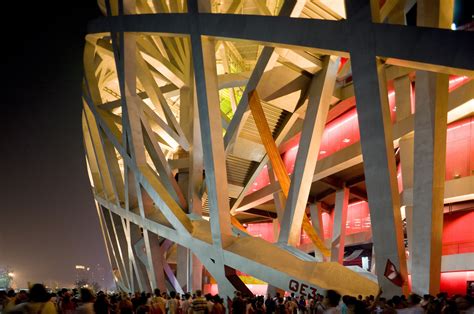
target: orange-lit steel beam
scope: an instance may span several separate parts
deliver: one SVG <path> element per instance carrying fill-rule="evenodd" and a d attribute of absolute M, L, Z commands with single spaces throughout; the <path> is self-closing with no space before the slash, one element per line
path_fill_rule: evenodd
<path fill-rule="evenodd" d="M 263 144 L 269 157 L 274 172 L 279 182 L 286 199 L 288 196 L 291 182 L 280 154 L 278 148 L 275 143 L 263 111 L 260 100 L 256 91 L 254 90 L 249 93 L 249 106 L 253 116 Z M 304 214 L 302 227 L 314 244 L 321 252 L 325 256 L 330 256 L 330 251 L 325 246 L 313 228 L 307 216 Z"/>

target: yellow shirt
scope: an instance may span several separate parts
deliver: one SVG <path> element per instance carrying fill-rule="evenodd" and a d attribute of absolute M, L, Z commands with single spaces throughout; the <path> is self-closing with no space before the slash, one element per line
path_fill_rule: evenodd
<path fill-rule="evenodd" d="M 43 302 L 29 302 L 20 304 L 10 309 L 10 311 L 15 312 L 20 312 L 30 314 L 57 314 L 57 311 L 55 305 L 50 301 L 42 303 Z"/>

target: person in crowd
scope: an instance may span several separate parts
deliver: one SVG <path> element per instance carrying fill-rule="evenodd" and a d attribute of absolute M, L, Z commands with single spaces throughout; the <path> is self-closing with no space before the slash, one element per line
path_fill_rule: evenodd
<path fill-rule="evenodd" d="M 341 295 L 335 291 L 333 290 L 327 290 L 323 303 L 325 309 L 324 312 L 326 314 L 337 314 L 341 313 L 339 308 L 338 307 L 339 303 L 341 299 Z"/>
<path fill-rule="evenodd" d="M 32 286 L 29 292 L 29 300 L 22 299 L 23 302 L 16 305 L 8 309 L 5 313 L 23 313 L 28 314 L 32 313 L 39 314 L 57 314 L 56 308 L 53 302 L 50 301 L 50 297 L 51 298 L 44 285 L 37 283 Z"/>
<path fill-rule="evenodd" d="M 3 301 L 3 312 L 1 313 L 8 313 L 18 304 L 17 299 L 17 294 L 13 289 L 9 289 L 6 293 L 5 299 Z"/>
<path fill-rule="evenodd" d="M 213 296 L 209 293 L 205 295 L 205 296 L 207 303 L 208 309 L 208 313 L 212 313 L 212 309 L 214 305 L 213 298 Z"/>
<path fill-rule="evenodd" d="M 0 313 L 2 313 L 3 309 L 8 301 L 7 292 L 3 290 L 0 290 Z"/>
<path fill-rule="evenodd" d="M 213 297 L 213 305 L 211 313 L 214 314 L 224 314 L 225 312 L 225 308 L 223 304 L 223 300 L 218 294 L 214 296 Z"/>
<path fill-rule="evenodd" d="M 241 292 L 237 291 L 236 290 L 235 295 L 232 301 L 232 313 L 235 314 L 245 314 L 246 312 L 246 304 L 243 298 L 242 297 Z"/>
<path fill-rule="evenodd" d="M 411 294 L 406 301 L 406 305 L 403 309 L 399 309 L 398 308 L 397 313 L 410 314 L 422 314 L 424 313 L 424 309 L 423 309 L 420 304 L 421 299 L 418 295 L 414 294 Z"/>
<path fill-rule="evenodd" d="M 256 313 L 259 314 L 264 314 L 266 311 L 264 303 L 264 298 L 263 296 L 259 296 L 257 297 L 256 308 Z"/>
<path fill-rule="evenodd" d="M 397 311 L 403 309 L 404 307 L 403 301 L 402 301 L 401 297 L 396 295 L 392 297 L 393 308 Z"/>
<path fill-rule="evenodd" d="M 79 292 L 66 289 L 58 291 L 56 305 L 51 299 L 53 294 L 49 294 L 43 285 L 37 283 L 28 292 L 0 291 L 0 314 L 107 314 L 225 314 L 226 310 L 223 299 L 218 296 L 207 293 L 204 297 L 202 291 L 196 291 L 194 301 L 189 293 L 184 294 L 181 299 L 179 294 L 172 291 L 168 295 L 157 289 L 152 297 L 148 292 L 130 294 L 135 300 L 135 309 L 127 293 L 117 293 L 109 294 L 99 291 L 96 298 L 91 290 L 84 288 Z M 333 314 L 393 314 L 397 313 L 408 314 L 434 313 L 448 314 L 452 313 L 467 314 L 474 314 L 474 300 L 472 296 L 455 295 L 450 297 L 445 293 L 440 293 L 436 297 L 426 294 L 422 298 L 414 293 L 406 297 L 396 295 L 389 299 L 381 298 L 382 290 L 376 296 L 348 295 L 340 296 L 335 290 L 327 290 L 325 298 L 319 293 L 306 299 L 298 295 L 294 297 L 279 297 L 275 300 L 270 294 L 265 300 L 263 296 L 247 296 L 236 290 L 232 300 L 228 299 L 229 307 L 228 312 L 234 314 L 322 314 L 326 313 Z"/>
<path fill-rule="evenodd" d="M 297 314 L 298 309 L 298 305 L 295 301 L 293 297 L 287 297 L 286 305 L 288 313 L 291 314 Z"/>
<path fill-rule="evenodd" d="M 179 303 L 177 299 L 176 298 L 176 292 L 171 290 L 169 298 L 166 303 L 167 313 L 170 314 L 178 314 L 179 307 Z"/>
<path fill-rule="evenodd" d="M 276 303 L 274 299 L 272 298 L 270 294 L 269 295 L 268 293 L 267 298 L 265 301 L 266 314 L 271 314 L 275 312 L 276 308 Z"/>
<path fill-rule="evenodd" d="M 145 314 L 150 312 L 150 308 L 147 304 L 147 301 L 148 299 L 145 293 L 142 293 L 139 298 L 138 303 L 137 309 L 136 310 L 136 314 Z"/>
<path fill-rule="evenodd" d="M 314 303 L 314 313 L 317 314 L 323 314 L 325 310 L 325 306 L 323 304 L 324 300 L 324 296 L 318 293 L 316 296 Z"/>
<path fill-rule="evenodd" d="M 202 296 L 202 291 L 200 290 L 196 290 L 195 295 L 196 293 L 196 298 L 192 300 L 191 307 L 191 313 L 194 314 L 207 314 L 208 308 L 206 299 Z"/>
<path fill-rule="evenodd" d="M 460 313 L 473 314 L 474 312 L 474 301 L 472 297 L 468 296 L 456 296 L 455 298 L 455 302 Z"/>
<path fill-rule="evenodd" d="M 162 297 L 160 289 L 155 289 L 154 291 L 154 295 L 150 300 L 150 310 L 151 314 L 165 314 L 166 312 L 166 300 Z"/>
<path fill-rule="evenodd" d="M 94 303 L 94 306 L 93 306 L 95 314 L 109 314 L 110 312 L 110 305 L 106 294 L 101 291 L 97 294 L 97 297 Z"/>
<path fill-rule="evenodd" d="M 121 294 L 118 304 L 118 309 L 120 314 L 133 314 L 133 305 L 128 294 L 124 293 Z M 160 314 L 165 314 L 163 313 L 162 313 Z"/>
<path fill-rule="evenodd" d="M 255 314 L 256 312 L 256 305 L 257 299 L 253 297 L 252 298 L 248 297 L 246 303 L 246 314 Z"/>
<path fill-rule="evenodd" d="M 3 310 L 5 313 L 15 306 L 16 298 L 16 294 L 14 290 L 13 289 L 9 289 L 7 293 L 5 298 L 3 302 Z"/>
<path fill-rule="evenodd" d="M 349 306 L 353 303 L 354 303 L 351 296 L 347 295 L 344 295 L 342 298 L 342 302 L 340 305 L 340 310 L 341 314 L 348 314 L 349 310 Z"/>
<path fill-rule="evenodd" d="M 305 297 L 301 295 L 298 301 L 298 309 L 297 313 L 300 314 L 305 314 L 307 313 L 306 302 Z"/>
<path fill-rule="evenodd" d="M 28 293 L 24 290 L 20 290 L 18 294 L 16 296 L 15 301 L 15 305 L 17 305 L 28 301 L 29 297 L 28 298 Z M 53 299 L 52 301 L 52 297 L 53 296 L 49 295 L 50 296 L 50 300 L 54 303 L 53 304 L 55 303 Z"/>
<path fill-rule="evenodd" d="M 287 310 L 284 303 L 284 299 L 281 297 L 279 297 L 277 301 L 276 307 L 275 314 L 288 314 Z"/>
<path fill-rule="evenodd" d="M 61 313 L 64 314 L 73 314 L 75 311 L 75 304 L 72 300 L 71 294 L 66 290 L 67 291 L 63 291 L 62 296 L 59 302 L 59 308 Z"/>
<path fill-rule="evenodd" d="M 182 309 L 182 313 L 184 314 L 188 314 L 190 309 L 191 303 L 192 302 L 191 295 L 188 291 L 186 294 L 185 292 L 183 299 L 181 307 Z"/>
<path fill-rule="evenodd" d="M 178 293 L 176 293 L 175 297 L 177 304 L 177 314 L 182 314 L 182 299 L 180 294 Z"/>
<path fill-rule="evenodd" d="M 442 305 L 440 301 L 436 299 L 432 299 L 426 306 L 426 310 L 424 311 L 428 314 L 442 313 Z"/>
<path fill-rule="evenodd" d="M 131 300 L 133 307 L 134 312 L 136 312 L 136 310 L 138 307 L 140 302 L 140 298 L 141 296 L 139 292 L 135 292 L 132 298 L 131 299 Z"/>
<path fill-rule="evenodd" d="M 94 305 L 95 297 L 93 293 L 90 289 L 86 288 L 81 288 L 80 291 L 80 300 L 82 304 L 82 305 L 78 306 L 76 310 L 76 314 L 94 314 Z"/>
<path fill-rule="evenodd" d="M 119 314 L 119 310 L 118 306 L 119 298 L 118 294 L 115 294 L 114 292 L 114 294 L 110 296 L 109 305 L 110 303 L 110 314 Z"/>

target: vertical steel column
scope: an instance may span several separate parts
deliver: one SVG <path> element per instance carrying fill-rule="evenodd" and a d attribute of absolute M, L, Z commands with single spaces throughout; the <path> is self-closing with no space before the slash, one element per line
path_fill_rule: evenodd
<path fill-rule="evenodd" d="M 347 215 L 349 196 L 349 189 L 346 187 L 336 191 L 336 197 L 334 211 L 335 211 L 334 215 L 333 230 L 331 246 L 331 261 L 336 262 L 343 264 L 344 254 L 345 237 L 346 229 Z"/>
<path fill-rule="evenodd" d="M 446 154 L 446 139 L 449 77 L 447 74 L 441 74 L 422 71 L 416 71 L 416 80 L 415 147 L 414 170 L 413 250 L 412 259 L 412 288 L 415 293 L 422 294 L 430 293 L 434 295 L 439 293 L 441 265 L 445 172 Z M 453 0 L 443 0 L 437 1 L 419 0 L 417 10 L 417 26 L 450 28 L 453 16 Z"/>
<path fill-rule="evenodd" d="M 371 218 L 373 239 L 376 255 L 376 271 L 379 284 L 386 295 L 390 296 L 401 293 L 402 289 L 383 276 L 385 267 L 389 259 L 397 268 L 405 280 L 404 292 L 408 292 L 406 263 L 400 207 L 399 195 L 397 183 L 391 119 L 389 109 L 384 65 L 377 58 L 375 51 L 375 35 L 372 27 L 370 1 L 356 0 L 358 1 L 346 1 L 346 8 L 348 20 L 352 28 L 358 28 L 357 35 L 352 36 L 349 43 L 358 116 L 366 182 Z"/>

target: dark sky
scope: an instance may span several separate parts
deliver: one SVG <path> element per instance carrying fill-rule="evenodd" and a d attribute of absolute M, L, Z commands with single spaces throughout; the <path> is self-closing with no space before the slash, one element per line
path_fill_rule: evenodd
<path fill-rule="evenodd" d="M 74 282 L 76 264 L 103 264 L 110 273 L 110 268 L 99 226 L 85 164 L 81 126 L 81 88 L 83 43 L 88 21 L 101 15 L 95 0 L 73 0 L 60 3 L 45 1 L 8 1 L 2 5 L 1 51 L 0 148 L 0 266 L 8 265 L 14 269 L 19 287 L 26 287 L 26 281 L 64 284 Z M 5 15 L 10 15 L 13 19 L 9 25 Z"/>

